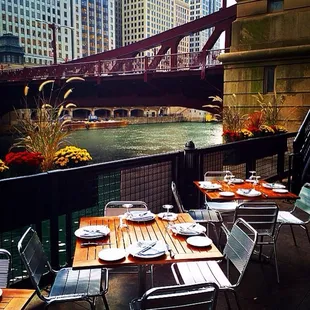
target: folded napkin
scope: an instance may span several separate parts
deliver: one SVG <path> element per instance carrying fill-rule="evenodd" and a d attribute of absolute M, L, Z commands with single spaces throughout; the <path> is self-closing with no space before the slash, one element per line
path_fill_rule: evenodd
<path fill-rule="evenodd" d="M 203 226 L 195 223 L 184 223 L 182 224 L 176 224 L 172 226 L 173 231 L 174 229 L 177 233 L 184 234 L 199 234 L 205 231 Z"/>
<path fill-rule="evenodd" d="M 104 236 L 108 234 L 107 227 L 103 226 L 87 226 L 79 229 L 80 231 L 80 237 L 100 237 Z"/>
<path fill-rule="evenodd" d="M 126 216 L 127 219 L 136 220 L 150 220 L 154 218 L 154 216 L 152 212 L 148 211 L 130 211 Z"/>
<path fill-rule="evenodd" d="M 138 241 L 136 244 L 132 245 L 130 252 L 132 255 L 145 256 L 151 256 L 163 254 L 167 251 L 167 245 L 161 240 L 157 240 L 159 241 Z"/>

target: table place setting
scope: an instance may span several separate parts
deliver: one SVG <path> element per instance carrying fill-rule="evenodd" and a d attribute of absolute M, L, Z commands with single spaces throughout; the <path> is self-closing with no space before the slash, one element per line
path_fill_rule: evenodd
<path fill-rule="evenodd" d="M 222 186 L 221 185 L 217 183 L 213 183 L 209 181 L 199 181 L 199 186 L 204 189 L 209 190 L 218 190 L 222 188 Z"/>
<path fill-rule="evenodd" d="M 237 184 L 241 184 L 244 183 L 244 180 L 239 178 L 231 178 L 229 179 L 225 179 L 224 182 L 229 183 Z"/>
<path fill-rule="evenodd" d="M 155 258 L 161 256 L 165 254 L 169 251 L 170 253 L 170 248 L 168 248 L 166 243 L 162 240 L 141 240 L 134 243 L 132 244 L 126 249 L 127 253 L 135 257 L 142 258 Z"/>
<path fill-rule="evenodd" d="M 164 212 L 157 214 L 158 217 L 163 220 L 169 221 L 173 221 L 177 220 L 178 216 L 176 213 L 170 212 Z"/>
<path fill-rule="evenodd" d="M 219 195 L 223 197 L 233 197 L 235 195 L 234 192 L 226 191 L 222 191 L 224 192 L 219 192 Z"/>
<path fill-rule="evenodd" d="M 154 219 L 155 219 L 156 215 L 150 211 L 136 210 L 132 210 L 134 211 L 127 212 L 124 217 L 124 219 L 131 221 L 137 222 L 150 221 Z"/>
<path fill-rule="evenodd" d="M 85 226 L 78 229 L 74 233 L 76 237 L 86 239 L 92 239 L 101 238 L 108 235 L 110 233 L 110 229 L 107 226 L 103 225 L 92 225 L 90 226 Z"/>
<path fill-rule="evenodd" d="M 121 248 L 108 248 L 100 251 L 98 254 L 99 259 L 106 261 L 117 261 L 122 259 L 126 257 L 127 254 L 125 250 Z"/>
<path fill-rule="evenodd" d="M 194 236 L 187 238 L 186 242 L 190 245 L 192 246 L 201 247 L 207 247 L 212 245 L 213 241 L 207 236 Z"/>
<path fill-rule="evenodd" d="M 262 186 L 268 189 L 284 189 L 286 188 L 285 185 L 278 183 L 262 183 Z"/>
<path fill-rule="evenodd" d="M 178 224 L 173 224 L 169 226 L 169 227 L 173 233 L 182 235 L 191 236 L 199 235 L 206 232 L 206 227 L 196 223 L 176 223 Z"/>
<path fill-rule="evenodd" d="M 237 194 L 248 197 L 257 197 L 262 195 L 262 193 L 261 192 L 254 189 L 247 189 L 239 188 L 236 192 Z"/>

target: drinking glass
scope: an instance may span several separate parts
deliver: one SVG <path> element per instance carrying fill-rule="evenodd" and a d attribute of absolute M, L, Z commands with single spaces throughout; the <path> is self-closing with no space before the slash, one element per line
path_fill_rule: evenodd
<path fill-rule="evenodd" d="M 173 208 L 173 205 L 166 204 L 162 206 L 166 211 L 166 217 L 169 218 L 170 216 L 170 212 L 169 214 L 170 211 L 169 210 Z"/>
<path fill-rule="evenodd" d="M 251 172 L 251 177 L 250 175 L 249 180 L 255 180 L 256 172 L 257 171 L 249 171 L 250 174 Z"/>
<path fill-rule="evenodd" d="M 130 214 L 129 209 L 133 207 L 133 204 L 123 204 L 122 207 L 126 208 L 126 216 L 129 216 Z"/>

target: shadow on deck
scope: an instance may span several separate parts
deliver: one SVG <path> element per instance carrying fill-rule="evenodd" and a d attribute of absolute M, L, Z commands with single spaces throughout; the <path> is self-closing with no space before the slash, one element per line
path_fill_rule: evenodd
<path fill-rule="evenodd" d="M 302 310 L 310 309 L 310 246 L 305 231 L 299 227 L 294 229 L 298 246 L 295 246 L 293 240 L 289 227 L 285 226 L 281 229 L 277 244 L 277 249 L 280 278 L 280 284 L 277 284 L 273 259 L 271 262 L 260 263 L 255 258 L 248 264 L 248 269 L 240 286 L 237 291 L 241 303 L 242 309 L 249 309 L 253 310 L 264 309 L 275 309 Z M 136 274 L 114 274 L 110 273 L 110 281 L 109 290 L 107 297 L 111 310 L 128 310 L 130 300 L 137 296 L 138 278 Z M 154 267 L 155 281 L 156 286 L 170 285 L 175 284 L 169 265 L 159 265 Z M 49 309 L 89 309 L 88 303 L 65 303 L 67 304 L 52 305 Z M 25 310 L 39 310 L 44 309 L 43 303 L 35 296 L 27 306 Z M 218 310 L 227 309 L 227 307 L 224 296 L 220 292 L 217 307 Z M 281 202 L 280 209 L 285 210 L 290 209 L 291 205 L 286 202 Z M 99 299 L 96 309 L 105 309 Z M 232 308 L 237 309 L 236 305 L 232 297 Z"/>

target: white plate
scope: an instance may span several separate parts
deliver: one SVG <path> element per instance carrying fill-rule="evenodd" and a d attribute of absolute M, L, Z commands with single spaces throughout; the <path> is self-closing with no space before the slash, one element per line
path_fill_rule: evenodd
<path fill-rule="evenodd" d="M 203 226 L 199 224 L 191 223 L 179 223 L 171 226 L 171 229 L 173 233 L 189 236 L 193 236 L 198 235 L 205 232 L 206 230 L 207 229 Z"/>
<path fill-rule="evenodd" d="M 231 197 L 235 195 L 233 192 L 226 191 L 224 192 L 220 192 L 219 195 L 225 197 Z"/>
<path fill-rule="evenodd" d="M 280 193 L 288 193 L 288 191 L 289 190 L 280 188 L 277 188 L 273 189 L 273 192 Z"/>
<path fill-rule="evenodd" d="M 187 238 L 187 243 L 193 246 L 202 247 L 206 247 L 211 245 L 212 244 L 212 240 L 209 238 L 205 236 L 195 236 Z"/>
<path fill-rule="evenodd" d="M 144 241 L 139 241 L 133 244 L 132 244 L 126 249 L 128 253 L 135 257 L 142 258 L 150 259 L 151 258 L 155 258 L 163 255 L 166 254 L 167 250 L 167 245 L 161 240 L 154 240 L 156 241 L 148 240 L 149 241 L 142 240 Z M 151 245 L 154 241 L 156 244 L 149 249 L 142 253 L 138 253 L 144 248 Z"/>
<path fill-rule="evenodd" d="M 169 221 L 173 221 L 177 219 L 178 215 L 175 213 L 171 212 L 167 213 L 168 212 L 161 212 L 163 213 L 159 213 L 157 216 L 162 219 L 165 220 Z"/>
<path fill-rule="evenodd" d="M 91 226 L 85 226 L 80 228 L 75 231 L 75 236 L 80 238 L 87 239 L 92 239 L 104 237 L 110 233 L 110 230 L 107 226 L 103 225 L 93 225 Z"/>
<path fill-rule="evenodd" d="M 262 183 L 262 186 L 266 188 L 273 189 L 285 189 L 285 185 L 277 183 Z"/>
<path fill-rule="evenodd" d="M 259 191 L 255 191 L 257 190 L 251 189 L 249 192 L 249 189 L 238 189 L 237 192 L 237 194 L 248 197 L 256 197 L 261 196 L 261 192 Z"/>
<path fill-rule="evenodd" d="M 250 179 L 246 179 L 245 181 L 251 183 L 253 183 L 257 180 Z"/>
<path fill-rule="evenodd" d="M 124 258 L 125 256 L 126 258 L 126 252 L 124 249 L 118 248 L 107 248 L 109 249 L 104 249 L 99 252 L 98 255 L 99 258 L 106 261 L 116 261 Z"/>
<path fill-rule="evenodd" d="M 125 219 L 130 221 L 137 222 L 142 222 L 149 221 L 153 220 L 156 216 L 155 214 L 149 211 L 143 211 L 139 210 L 141 211 L 130 211 L 128 217 L 128 213 L 125 217 Z"/>

